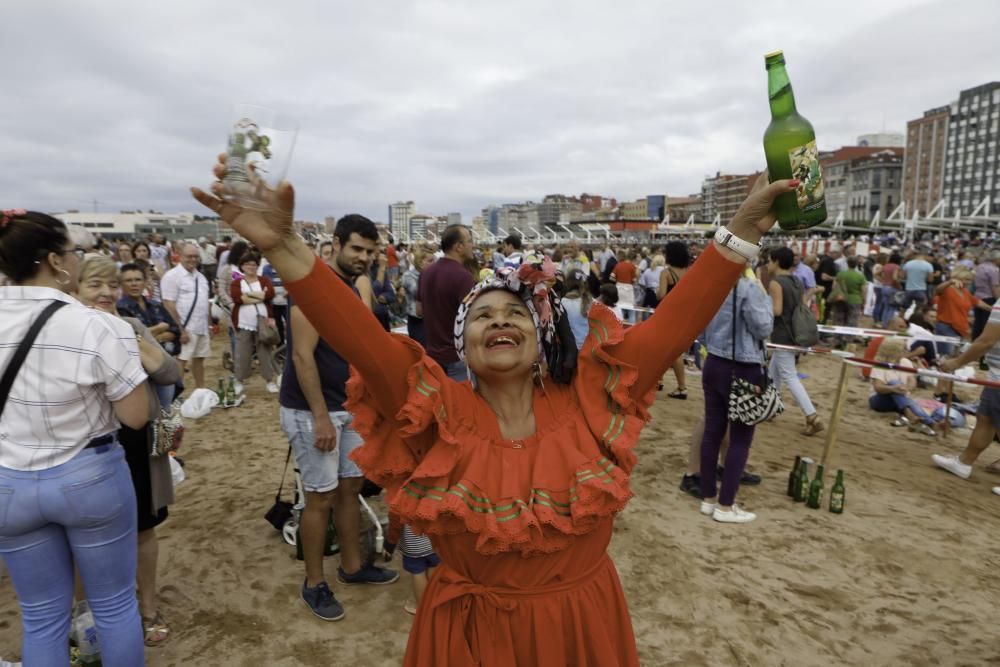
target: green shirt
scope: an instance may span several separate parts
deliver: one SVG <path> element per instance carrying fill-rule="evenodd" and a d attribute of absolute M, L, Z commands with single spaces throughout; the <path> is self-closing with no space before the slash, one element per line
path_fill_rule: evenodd
<path fill-rule="evenodd" d="M 854 269 L 848 269 L 837 274 L 836 279 L 840 284 L 845 293 L 846 303 L 853 305 L 859 305 L 863 304 L 863 291 L 866 280 L 863 273 Z"/>

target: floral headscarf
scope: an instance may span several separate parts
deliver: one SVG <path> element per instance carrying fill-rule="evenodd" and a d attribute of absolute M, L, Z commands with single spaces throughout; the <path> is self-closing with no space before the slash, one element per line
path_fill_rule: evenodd
<path fill-rule="evenodd" d="M 556 267 L 548 257 L 540 261 L 523 263 L 518 269 L 508 268 L 500 269 L 477 284 L 465 297 L 459 307 L 454 324 L 454 338 L 456 350 L 460 359 L 465 362 L 464 335 L 467 316 L 472 303 L 480 296 L 488 291 L 501 290 L 510 292 L 520 297 L 531 314 L 537 334 L 539 360 L 546 360 L 553 378 L 560 382 L 568 382 L 575 367 L 576 346 L 563 311 L 560 298 L 551 287 L 556 277 Z M 568 347 L 572 349 L 572 355 L 567 348 L 565 336 L 569 334 L 570 338 Z"/>

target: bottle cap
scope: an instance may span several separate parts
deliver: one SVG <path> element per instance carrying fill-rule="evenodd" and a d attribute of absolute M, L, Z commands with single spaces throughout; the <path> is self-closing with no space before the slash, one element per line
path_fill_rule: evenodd
<path fill-rule="evenodd" d="M 768 59 L 779 56 L 783 56 L 783 50 L 779 49 L 765 54 L 765 58 Z"/>

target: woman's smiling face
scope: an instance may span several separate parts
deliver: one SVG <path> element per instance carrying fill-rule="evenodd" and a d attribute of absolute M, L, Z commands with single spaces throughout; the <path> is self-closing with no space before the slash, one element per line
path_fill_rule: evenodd
<path fill-rule="evenodd" d="M 530 373 L 532 365 L 538 360 L 538 346 L 534 320 L 527 306 L 517 295 L 504 290 L 493 290 L 483 294 L 476 299 L 469 309 L 464 332 L 466 361 L 470 369 L 476 376 L 487 377 L 499 374 L 516 373 Z"/>

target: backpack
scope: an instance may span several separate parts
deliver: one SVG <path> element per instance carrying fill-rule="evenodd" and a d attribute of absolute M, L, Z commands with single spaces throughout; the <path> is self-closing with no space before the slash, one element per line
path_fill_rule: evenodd
<path fill-rule="evenodd" d="M 817 344 L 819 340 L 819 334 L 816 320 L 811 311 L 803 306 L 801 296 L 802 292 L 793 276 L 792 278 L 795 288 L 794 292 L 795 296 L 794 300 L 795 306 L 790 316 L 782 318 L 789 330 L 789 334 L 795 345 L 802 347 L 810 347 Z M 787 289 L 783 280 L 782 283 L 783 289 Z"/>

